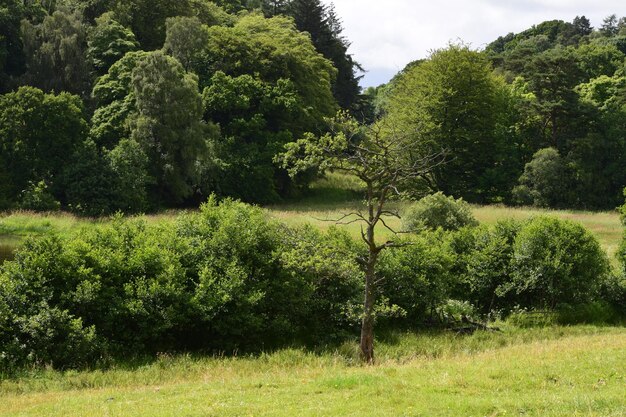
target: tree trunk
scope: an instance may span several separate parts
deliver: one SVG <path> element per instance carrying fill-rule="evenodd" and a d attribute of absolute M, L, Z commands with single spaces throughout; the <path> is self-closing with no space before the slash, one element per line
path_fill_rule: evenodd
<path fill-rule="evenodd" d="M 362 360 L 366 363 L 370 364 L 374 364 L 374 310 L 376 295 L 374 281 L 375 283 L 375 267 L 377 259 L 377 253 L 370 251 L 365 273 L 365 283 L 364 306 L 361 331 L 360 347 Z"/>

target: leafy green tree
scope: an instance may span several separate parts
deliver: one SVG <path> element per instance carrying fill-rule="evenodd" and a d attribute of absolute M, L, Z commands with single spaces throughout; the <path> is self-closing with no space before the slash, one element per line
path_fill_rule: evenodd
<path fill-rule="evenodd" d="M 613 14 L 608 16 L 604 19 L 600 29 L 600 33 L 606 37 L 611 37 L 617 35 L 619 31 L 617 15 Z"/>
<path fill-rule="evenodd" d="M 64 93 L 58 95 L 46 94 L 34 87 L 22 87 L 15 92 L 0 96 L 0 158 L 10 180 L 11 188 L 9 195 L 10 200 L 15 201 L 20 192 L 28 187 L 29 183 L 45 180 L 56 199 L 62 198 L 62 174 L 69 164 L 73 153 L 85 139 L 88 127 L 84 117 L 82 103 L 79 97 Z"/>
<path fill-rule="evenodd" d="M 90 136 L 98 146 L 113 149 L 123 138 L 129 138 L 132 130 L 131 122 L 136 114 L 136 106 L 134 93 L 132 89 L 132 72 L 140 60 L 146 57 L 149 53 L 142 51 L 136 51 L 127 54 L 110 68 L 108 73 L 98 79 L 92 91 L 92 96 L 97 107 L 92 118 Z"/>
<path fill-rule="evenodd" d="M 590 35 L 593 31 L 593 27 L 591 25 L 590 20 L 584 16 L 576 16 L 572 23 L 574 27 L 576 33 L 581 36 L 586 36 Z"/>
<path fill-rule="evenodd" d="M 272 159 L 282 146 L 307 130 L 315 131 L 324 126 L 323 117 L 333 115 L 338 108 L 332 94 L 331 86 L 335 71 L 330 62 L 317 53 L 307 36 L 297 31 L 291 21 L 284 17 L 266 19 L 258 15 L 242 16 L 233 27 L 214 26 L 208 28 L 191 21 L 186 25 L 187 17 L 172 21 L 172 35 L 176 29 L 182 34 L 193 31 L 201 38 L 207 38 L 207 42 L 186 43 L 187 36 L 174 47 L 174 42 L 167 50 L 175 56 L 186 56 L 190 68 L 198 75 L 202 87 L 206 121 L 220 124 L 223 138 L 215 148 L 221 163 L 215 167 L 217 175 L 210 180 L 213 185 L 209 190 L 255 202 L 269 202 L 294 191 L 293 182 L 272 163 Z"/>
<path fill-rule="evenodd" d="M 403 228 L 405 231 L 420 232 L 426 230 L 436 230 L 440 228 L 447 231 L 457 230 L 469 226 L 478 226 L 478 222 L 473 215 L 469 204 L 462 199 L 455 199 L 452 197 L 446 197 L 443 193 L 439 192 L 423 198 L 409 208 L 403 217 Z"/>
<path fill-rule="evenodd" d="M 94 142 L 88 139 L 76 148 L 67 167 L 64 171 L 63 179 L 65 200 L 66 205 L 70 211 L 80 215 L 96 217 L 110 214 L 117 209 L 117 198 L 115 185 L 116 179 L 109 165 Z"/>
<path fill-rule="evenodd" d="M 529 221 L 517 234 L 514 245 L 513 274 L 510 287 L 505 290 L 517 293 L 522 299 L 520 305 L 525 307 L 554 309 L 560 304 L 576 305 L 594 301 L 598 296 L 601 283 L 606 279 L 610 271 L 608 259 L 595 237 L 581 225 L 573 222 L 547 217 L 539 217 Z"/>
<path fill-rule="evenodd" d="M 178 17 L 168 18 L 166 22 L 166 36 L 165 43 L 163 48 L 164 52 L 176 58 L 183 66 L 188 71 L 194 67 L 194 61 L 199 59 L 202 51 L 209 41 L 209 36 L 208 27 L 202 24 L 198 18 L 194 17 L 186 17 L 180 16 Z"/>
<path fill-rule="evenodd" d="M 90 60 L 97 73 L 100 75 L 106 74 L 111 66 L 129 52 L 137 50 L 139 45 L 134 35 L 131 30 L 126 28 L 114 19 L 113 14 L 109 12 L 95 19 L 96 26 L 90 30 L 88 37 L 88 48 L 87 53 Z"/>
<path fill-rule="evenodd" d="M 35 20 L 41 18 L 45 12 L 42 8 L 39 2 L 26 2 L 19 0 L 3 0 L 0 4 L 0 94 L 9 91 L 14 77 L 21 75 L 25 69 L 25 58 L 20 28 L 22 19 Z"/>
<path fill-rule="evenodd" d="M 207 136 L 206 124 L 202 120 L 203 110 L 201 97 L 198 90 L 197 77 L 186 72 L 178 61 L 156 50 L 140 59 L 132 72 L 132 90 L 136 103 L 137 117 L 133 124 L 132 138 L 138 142 L 146 152 L 150 161 L 151 175 L 157 181 L 157 193 L 166 201 L 177 203 L 192 195 L 199 176 L 198 167 L 199 161 L 208 157 Z"/>
<path fill-rule="evenodd" d="M 126 213 L 133 212 L 141 212 L 147 210 L 149 202 L 148 188 L 153 182 L 148 173 L 149 159 L 138 142 L 128 139 L 122 139 L 115 148 L 105 155 L 108 161 L 115 180 L 115 202 L 116 208 Z"/>
<path fill-rule="evenodd" d="M 515 198 L 518 203 L 523 204 L 533 205 L 541 207 L 566 207 L 571 200 L 568 195 L 571 189 L 569 172 L 565 162 L 557 150 L 553 148 L 547 148 L 538 151 L 534 156 L 532 161 L 527 164 L 522 175 L 519 180 L 520 185 L 514 189 L 513 193 Z"/>
<path fill-rule="evenodd" d="M 220 176 L 214 188 L 224 194 L 256 202 L 269 202 L 276 201 L 280 194 L 285 194 L 289 190 L 281 188 L 280 175 L 272 162 L 275 155 L 284 144 L 293 140 L 293 132 L 299 132 L 298 128 L 292 125 L 292 120 L 302 119 L 302 105 L 292 81 L 280 80 L 275 84 L 265 82 L 249 75 L 230 77 L 219 71 L 211 79 L 211 85 L 204 90 L 203 97 L 206 118 L 220 125 L 223 139 L 216 151 L 222 163 Z"/>
<path fill-rule="evenodd" d="M 608 43 L 606 42 L 591 42 L 580 46 L 576 51 L 580 67 L 586 79 L 591 79 L 596 78 L 602 75 L 609 76 L 613 76 L 617 70 L 623 67 L 624 63 L 625 54 L 618 49 L 615 44 Z"/>
<path fill-rule="evenodd" d="M 86 97 L 91 86 L 89 63 L 86 56 L 87 48 L 87 29 L 80 14 L 57 10 L 51 15 L 46 16 L 40 24 L 34 24 L 26 20 L 22 21 L 21 32 L 26 60 L 26 71 L 24 78 L 28 84 L 42 89 L 47 92 L 68 92 Z"/>
<path fill-rule="evenodd" d="M 56 200 L 50 191 L 48 185 L 43 180 L 36 183 L 31 182 L 26 189 L 22 191 L 19 203 L 20 208 L 28 210 L 43 211 L 58 211 L 60 208 L 60 202 Z"/>
<path fill-rule="evenodd" d="M 449 162 L 434 169 L 427 178 L 422 179 L 432 189 L 448 195 L 461 196 L 470 201 L 484 201 L 495 195 L 502 194 L 502 190 L 493 191 L 495 184 L 489 178 L 501 176 L 492 173 L 503 158 L 502 154 L 511 151 L 507 148 L 512 142 L 507 131 L 508 90 L 501 79 L 494 75 L 486 56 L 463 45 L 451 45 L 446 49 L 435 51 L 427 61 L 411 67 L 394 82 L 389 93 L 387 115 L 391 125 L 406 132 L 411 132 L 418 142 L 431 148 L 431 153 L 443 148 L 449 156 Z"/>

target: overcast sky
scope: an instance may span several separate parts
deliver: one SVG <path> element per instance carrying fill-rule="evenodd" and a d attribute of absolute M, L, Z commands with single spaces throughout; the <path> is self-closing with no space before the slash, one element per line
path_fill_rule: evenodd
<path fill-rule="evenodd" d="M 345 34 L 352 43 L 350 51 L 368 72 L 362 81 L 363 86 L 379 85 L 386 82 L 409 62 L 427 56 L 430 50 L 443 47 L 450 41 L 463 40 L 479 50 L 497 37 L 511 32 L 519 32 L 543 21 L 557 19 L 571 21 L 578 15 L 586 15 L 595 27 L 600 26 L 604 17 L 614 13 L 620 16 L 626 15 L 626 2 L 618 0 L 399 0 L 324 0 L 328 4 L 333 3 L 344 24 Z"/>

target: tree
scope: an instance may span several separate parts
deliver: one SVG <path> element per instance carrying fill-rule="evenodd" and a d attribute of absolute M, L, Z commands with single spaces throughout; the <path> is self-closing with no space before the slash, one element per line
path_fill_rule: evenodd
<path fill-rule="evenodd" d="M 474 202 L 487 200 L 507 192 L 498 187 L 500 174 L 494 175 L 495 171 L 514 143 L 507 130 L 509 92 L 502 80 L 494 75 L 486 56 L 463 45 L 451 45 L 446 49 L 435 51 L 427 61 L 413 65 L 393 81 L 388 94 L 387 117 L 392 125 L 402 130 L 416 132 L 417 140 L 431 146 L 434 153 L 444 148 L 450 157 L 449 163 L 437 166 L 427 178 L 422 179 L 430 189 Z M 412 187 L 419 191 L 418 184 Z"/>
<path fill-rule="evenodd" d="M 355 74 L 362 69 L 348 52 L 350 44 L 342 35 L 343 30 L 341 22 L 333 7 L 327 7 L 319 0 L 292 0 L 289 4 L 288 13 L 295 21 L 298 30 L 309 33 L 317 51 L 330 60 L 338 71 L 337 77 L 333 84 L 333 93 L 336 100 L 343 109 L 353 110 L 358 103 L 360 96 L 359 77 Z"/>
<path fill-rule="evenodd" d="M 345 113 L 340 113 L 335 119 L 329 120 L 331 132 L 319 138 L 309 132 L 304 138 L 285 146 L 285 151 L 278 159 L 282 166 L 288 169 L 292 176 L 312 167 L 322 170 L 332 169 L 344 172 L 355 176 L 365 183 L 365 212 L 361 211 L 344 215 L 338 222 L 349 223 L 362 222 L 361 237 L 367 248 L 367 254 L 359 260 L 365 272 L 365 292 L 364 296 L 360 346 L 362 359 L 369 364 L 374 363 L 374 332 L 375 316 L 378 299 L 378 287 L 381 282 L 376 273 L 376 267 L 382 250 L 403 246 L 399 241 L 389 241 L 381 244 L 376 238 L 376 229 L 380 224 L 395 233 L 385 222 L 385 216 L 400 216 L 387 208 L 387 204 L 394 194 L 399 194 L 399 190 L 405 183 L 425 174 L 434 168 L 442 159 L 437 155 L 425 155 L 422 147 L 408 135 L 401 134 L 396 130 L 379 124 L 368 127 L 360 125 Z"/>
<path fill-rule="evenodd" d="M 115 196 L 114 201 L 118 209 L 126 213 L 131 212 L 140 212 L 145 211 L 148 207 L 148 202 L 147 187 L 153 184 L 153 179 L 148 175 L 149 160 L 140 144 L 133 140 L 127 139 L 122 139 L 114 149 L 106 153 L 106 157 L 111 171 L 114 175 L 114 192 Z"/>
<path fill-rule="evenodd" d="M 137 117 L 133 123 L 132 138 L 140 144 L 150 159 L 151 175 L 157 181 L 157 191 L 164 201 L 179 203 L 192 194 L 200 174 L 198 171 L 199 161 L 208 157 L 207 134 L 206 124 L 202 120 L 203 109 L 196 76 L 185 72 L 181 64 L 176 60 L 158 51 L 146 55 L 138 61 L 132 72 L 132 89 L 136 105 Z"/>
<path fill-rule="evenodd" d="M 121 59 L 111 66 L 107 74 L 99 78 L 94 86 L 92 96 L 97 107 L 92 118 L 90 135 L 99 147 L 104 147 L 110 150 L 118 144 L 122 139 L 130 137 L 132 128 L 131 121 L 136 116 L 136 108 L 135 97 L 132 90 L 132 72 L 140 60 L 147 56 L 148 52 L 140 51 L 128 53 Z"/>
<path fill-rule="evenodd" d="M 22 21 L 21 31 L 26 59 L 26 72 L 24 76 L 27 83 L 48 92 L 68 92 L 86 97 L 91 86 L 91 80 L 88 62 L 86 55 L 87 47 L 87 28 L 78 12 L 71 13 L 57 10 L 52 15 L 46 16 L 42 23 L 34 24 L 26 20 Z"/>
<path fill-rule="evenodd" d="M 202 24 L 198 18 L 178 16 L 179 17 L 168 18 L 166 22 L 166 36 L 165 43 L 163 48 L 164 52 L 174 57 L 182 64 L 186 71 L 192 70 L 194 65 L 194 60 L 200 59 L 199 56 L 208 43 L 209 39 L 208 27 Z"/>
<path fill-rule="evenodd" d="M 589 19 L 584 16 L 576 16 L 572 23 L 577 34 L 581 36 L 588 36 L 593 32 L 593 28 L 590 23 Z"/>
<path fill-rule="evenodd" d="M 618 20 L 617 15 L 613 14 L 606 17 L 603 21 L 600 31 L 605 37 L 612 37 L 618 34 L 619 30 L 618 25 Z"/>
<path fill-rule="evenodd" d="M 39 2 L 25 2 L 21 0 L 3 0 L 0 4 L 0 94 L 10 90 L 12 78 L 21 75 L 25 69 L 25 58 L 20 30 L 21 21 L 24 19 L 34 20 L 42 17 L 44 12 Z"/>
<path fill-rule="evenodd" d="M 536 111 L 543 119 L 543 124 L 546 129 L 545 135 L 548 141 L 546 145 L 554 147 L 561 151 L 565 148 L 568 130 L 572 127 L 569 122 L 578 112 L 578 96 L 574 88 L 582 81 L 582 76 L 576 55 L 569 49 L 559 47 L 548 50 L 534 57 L 525 69 L 525 77 L 528 81 L 529 90 L 535 95 L 534 107 Z"/>
<path fill-rule="evenodd" d="M 106 13 L 96 19 L 96 26 L 90 30 L 88 37 L 88 47 L 87 54 L 98 75 L 102 75 L 108 72 L 109 68 L 116 62 L 123 57 L 126 53 L 137 50 L 139 45 L 130 29 L 126 28 L 114 19 L 112 13 Z"/>
<path fill-rule="evenodd" d="M 16 91 L 0 96 L 0 162 L 9 179 L 8 190 L 10 200 L 15 202 L 20 192 L 28 187 L 29 182 L 37 183 L 42 180 L 46 181 L 57 200 L 63 195 L 62 174 L 71 162 L 72 155 L 85 139 L 88 127 L 84 117 L 82 103 L 79 97 L 64 93 L 58 95 L 44 94 L 41 90 L 31 87 L 22 87 Z"/>
<path fill-rule="evenodd" d="M 569 177 L 566 164 L 557 150 L 553 148 L 546 148 L 538 151 L 534 156 L 532 161 L 527 164 L 522 175 L 519 180 L 520 185 L 515 188 L 513 192 L 517 202 L 521 204 L 532 205 L 540 207 L 566 207 L 569 201 L 568 192 L 570 190 L 568 178 Z"/>
<path fill-rule="evenodd" d="M 285 144 L 292 141 L 299 128 L 292 125 L 293 121 L 303 119 L 303 107 L 293 83 L 289 80 L 282 79 L 273 84 L 249 75 L 230 77 L 219 71 L 211 78 L 211 85 L 204 90 L 203 97 L 206 119 L 219 124 L 223 138 L 216 152 L 222 162 L 219 178 L 214 188 L 224 194 L 239 198 L 245 201 L 268 203 L 277 201 L 280 195 L 289 193 L 289 184 L 282 180 L 281 173 L 272 162 L 277 151 Z"/>
<path fill-rule="evenodd" d="M 212 177 L 213 191 L 226 195 L 235 196 L 247 202 L 272 202 L 297 190 L 297 184 L 271 162 L 282 146 L 309 131 L 318 131 L 325 126 L 323 118 L 335 114 L 337 105 L 333 97 L 331 87 L 336 71 L 330 62 L 317 52 L 306 34 L 298 32 L 291 20 L 281 16 L 267 19 L 259 15 L 247 15 L 240 18 L 233 27 L 196 27 L 198 35 L 208 31 L 206 44 L 196 43 L 196 48 L 189 48 L 191 43 L 180 42 L 180 48 L 169 47 L 169 51 L 174 54 L 174 49 L 187 56 L 190 67 L 199 77 L 199 83 L 203 89 L 204 115 L 206 123 L 220 123 L 222 139 L 216 148 L 221 164 L 215 166 L 218 174 Z M 179 28 L 182 34 L 193 30 L 181 24 Z"/>

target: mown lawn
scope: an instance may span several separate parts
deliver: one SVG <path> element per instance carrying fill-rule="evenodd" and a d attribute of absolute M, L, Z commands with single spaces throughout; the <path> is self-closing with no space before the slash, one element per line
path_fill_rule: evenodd
<path fill-rule="evenodd" d="M 0 416 L 482 416 L 626 416 L 626 329 L 578 327 L 526 330 L 500 334 L 478 334 L 468 337 L 399 335 L 397 339 L 379 344 L 380 363 L 372 368 L 352 364 L 350 353 L 339 352 L 316 355 L 298 350 L 288 350 L 255 358 L 215 358 L 163 357 L 154 363 L 131 369 L 115 369 L 108 371 L 58 373 L 47 371 L 0 383 Z"/>

